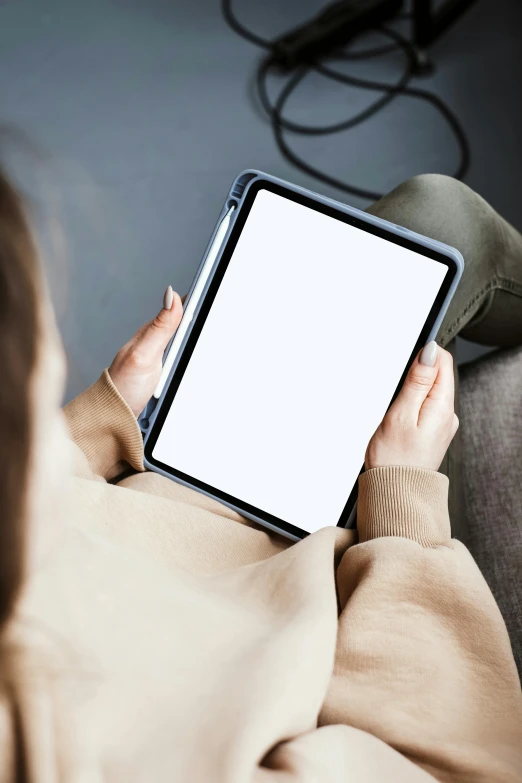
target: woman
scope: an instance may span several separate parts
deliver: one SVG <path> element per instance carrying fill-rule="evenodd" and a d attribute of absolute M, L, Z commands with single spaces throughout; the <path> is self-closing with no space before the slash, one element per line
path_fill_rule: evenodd
<path fill-rule="evenodd" d="M 448 352 L 432 344 L 416 360 L 401 392 L 368 447 L 365 475 L 360 478 L 359 535 L 329 527 L 294 545 L 253 526 L 219 503 L 142 469 L 142 440 L 135 418 L 156 385 L 164 346 L 181 319 L 181 299 L 168 288 L 161 313 L 126 345 L 97 383 L 64 409 L 73 443 L 68 442 L 59 407 L 64 375 L 63 356 L 47 297 L 38 275 L 37 254 L 20 200 L 4 176 L 0 178 L 0 361 L 3 371 L 0 400 L 4 429 L 1 444 L 0 610 L 2 695 L 0 706 L 0 779 L 10 781 L 147 781 L 339 781 L 520 780 L 522 773 L 522 698 L 506 629 L 489 590 L 464 545 L 451 539 L 447 502 L 448 479 L 437 471 L 456 429 L 452 359 Z M 433 219 L 433 199 L 443 198 L 448 220 L 443 224 L 439 203 L 436 237 L 459 247 L 470 265 L 440 336 L 446 342 L 467 323 L 469 334 L 502 336 L 497 328 L 509 296 L 498 311 L 496 285 L 519 274 L 514 260 L 522 240 L 465 187 L 442 178 L 420 178 L 407 183 L 373 208 L 372 212 L 432 234 L 422 215 Z M 493 280 L 492 259 L 500 266 Z"/>

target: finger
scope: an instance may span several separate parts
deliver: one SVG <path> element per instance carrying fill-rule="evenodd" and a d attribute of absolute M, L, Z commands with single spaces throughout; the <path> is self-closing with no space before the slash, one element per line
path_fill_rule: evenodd
<path fill-rule="evenodd" d="M 439 371 L 429 395 L 430 399 L 445 402 L 454 403 L 454 392 L 455 388 L 454 379 L 454 364 L 452 354 L 445 350 L 439 347 Z"/>
<path fill-rule="evenodd" d="M 172 290 L 170 285 L 165 292 L 163 306 L 156 317 L 142 328 L 138 336 L 139 349 L 152 357 L 157 356 L 161 357 L 169 341 L 178 327 L 182 317 L 183 311 L 183 306 L 178 293 Z"/>
<path fill-rule="evenodd" d="M 432 389 L 438 375 L 438 356 L 439 350 L 435 343 L 430 343 L 417 356 L 409 370 L 403 385 L 397 397 L 392 406 L 394 412 L 417 421 L 422 406 Z M 432 362 L 431 366 L 421 362 Z"/>
<path fill-rule="evenodd" d="M 451 416 L 454 412 L 454 395 L 455 391 L 454 374 L 454 365 L 452 355 L 446 350 L 439 348 L 438 373 L 432 388 L 429 393 L 422 407 L 420 414 L 422 418 L 432 415 L 440 417 L 441 413 L 447 412 Z"/>

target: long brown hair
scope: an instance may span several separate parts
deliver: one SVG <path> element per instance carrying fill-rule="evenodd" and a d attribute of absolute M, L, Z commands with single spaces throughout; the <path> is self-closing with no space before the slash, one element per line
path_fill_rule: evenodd
<path fill-rule="evenodd" d="M 25 502 L 32 433 L 30 380 L 36 361 L 38 323 L 37 300 L 37 253 L 22 199 L 0 165 L 0 425 L 2 429 L 0 440 L 0 686 L 9 697 L 13 692 L 9 676 L 9 661 L 2 644 L 6 626 L 12 614 L 24 577 L 26 533 Z M 15 780 L 19 783 L 26 780 L 23 746 L 15 702 L 11 698 L 15 739 Z"/>

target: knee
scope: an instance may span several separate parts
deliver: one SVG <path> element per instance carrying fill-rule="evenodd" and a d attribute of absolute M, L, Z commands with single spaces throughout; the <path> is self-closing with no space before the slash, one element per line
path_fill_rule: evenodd
<path fill-rule="evenodd" d="M 374 205 L 370 210 L 374 214 L 424 235 L 458 248 L 465 257 L 475 256 L 478 248 L 487 246 L 489 250 L 499 241 L 498 222 L 498 215 L 481 197 L 465 184 L 451 177 L 438 174 L 422 174 L 409 179 Z"/>
<path fill-rule="evenodd" d="M 460 213 L 471 210 L 476 209 L 478 203 L 483 200 L 468 186 L 452 177 L 440 174 L 421 174 L 413 177 L 404 182 L 393 192 L 405 205 L 409 205 L 413 211 L 418 212 L 420 209 L 435 213 L 448 212 L 453 209 Z"/>

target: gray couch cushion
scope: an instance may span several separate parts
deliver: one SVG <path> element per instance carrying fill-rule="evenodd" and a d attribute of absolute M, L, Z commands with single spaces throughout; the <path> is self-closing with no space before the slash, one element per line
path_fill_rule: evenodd
<path fill-rule="evenodd" d="M 519 672 L 522 673 L 522 348 L 496 352 L 460 368 L 460 417 L 461 421 L 463 501 L 467 527 L 467 545 L 475 558 L 495 597 L 506 622 Z"/>

